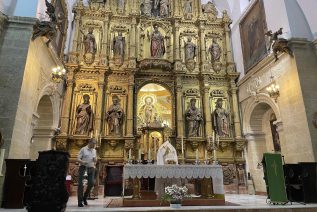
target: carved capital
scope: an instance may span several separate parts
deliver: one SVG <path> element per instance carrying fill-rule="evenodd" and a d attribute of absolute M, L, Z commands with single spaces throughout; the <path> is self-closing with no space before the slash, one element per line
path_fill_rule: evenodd
<path fill-rule="evenodd" d="M 127 149 L 134 149 L 134 140 L 125 140 L 125 143 L 124 148 Z"/>
<path fill-rule="evenodd" d="M 238 151 L 243 151 L 246 145 L 246 141 L 244 140 L 238 140 L 240 141 L 236 141 L 235 144 L 235 150 Z"/>
<path fill-rule="evenodd" d="M 67 138 L 56 138 L 56 150 L 63 151 L 67 151 Z"/>

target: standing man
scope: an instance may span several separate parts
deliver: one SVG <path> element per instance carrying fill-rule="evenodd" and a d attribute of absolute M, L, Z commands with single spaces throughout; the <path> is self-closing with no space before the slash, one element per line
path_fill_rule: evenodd
<path fill-rule="evenodd" d="M 96 150 L 94 149 L 96 144 L 95 138 L 94 140 L 93 138 L 89 140 L 88 145 L 80 149 L 78 157 L 78 161 L 80 165 L 78 173 L 78 207 L 83 207 L 84 205 L 88 205 L 87 200 L 87 198 L 94 184 L 95 163 L 97 162 Z M 83 183 L 84 175 L 85 171 L 87 171 L 88 177 L 88 184 L 85 192 L 83 194 Z"/>

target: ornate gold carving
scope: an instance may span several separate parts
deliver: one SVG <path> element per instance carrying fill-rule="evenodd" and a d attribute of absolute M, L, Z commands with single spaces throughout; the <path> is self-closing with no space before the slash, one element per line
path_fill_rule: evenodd
<path fill-rule="evenodd" d="M 212 90 L 210 94 L 212 97 L 224 97 L 225 95 L 224 94 L 224 90 L 220 90 L 216 89 L 218 90 Z"/>
<path fill-rule="evenodd" d="M 244 140 L 240 141 L 236 141 L 235 144 L 235 150 L 238 151 L 243 151 L 246 145 L 246 141 Z"/>
<path fill-rule="evenodd" d="M 199 91 L 199 90 L 195 88 L 191 88 L 189 89 L 184 92 L 184 96 L 194 96 L 199 97 L 200 92 Z"/>
<path fill-rule="evenodd" d="M 109 88 L 110 93 L 116 93 L 125 94 L 126 93 L 126 89 L 121 86 L 115 85 L 111 85 Z"/>
<path fill-rule="evenodd" d="M 56 150 L 63 151 L 67 151 L 67 138 L 57 138 L 56 141 Z"/>
<path fill-rule="evenodd" d="M 87 83 L 82 83 L 84 84 L 79 84 L 78 86 L 78 90 L 81 91 L 88 92 L 92 92 L 96 90 L 92 85 Z"/>
<path fill-rule="evenodd" d="M 140 69 L 144 69 L 142 70 L 157 68 L 162 69 L 167 71 L 171 71 L 172 69 L 172 65 L 168 60 L 162 59 L 145 59 L 141 61 L 140 61 L 139 65 Z"/>

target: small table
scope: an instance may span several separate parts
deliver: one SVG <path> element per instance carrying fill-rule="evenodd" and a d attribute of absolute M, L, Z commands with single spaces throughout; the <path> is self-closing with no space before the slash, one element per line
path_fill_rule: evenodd
<path fill-rule="evenodd" d="M 196 179 L 200 178 L 203 179 L 202 184 L 202 196 L 206 198 L 212 198 L 212 194 L 224 194 L 223 177 L 222 165 L 156 165 L 130 164 L 126 164 L 123 168 L 123 197 L 124 195 L 124 184 L 126 179 L 133 178 L 133 199 L 140 199 L 140 178 L 167 178 Z M 212 190 L 211 187 L 211 182 L 208 178 L 212 178 Z"/>

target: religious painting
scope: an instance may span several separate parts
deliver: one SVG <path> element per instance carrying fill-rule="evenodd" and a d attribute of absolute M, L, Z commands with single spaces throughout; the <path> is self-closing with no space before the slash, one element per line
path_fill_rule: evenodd
<path fill-rule="evenodd" d="M 267 30 L 263 0 L 256 0 L 250 9 L 240 22 L 240 30 L 242 49 L 243 53 L 244 67 L 246 73 L 256 64 L 265 57 L 267 52 L 266 43 L 265 33 Z"/>

